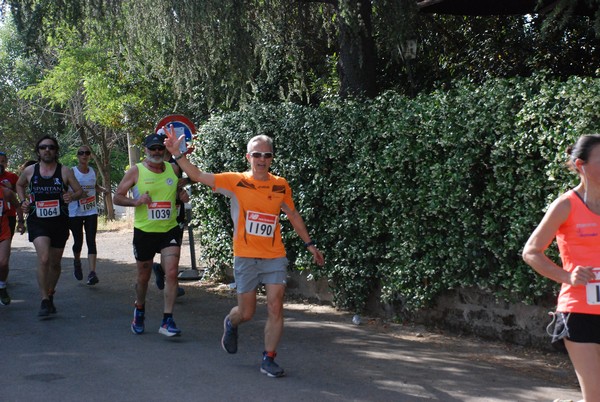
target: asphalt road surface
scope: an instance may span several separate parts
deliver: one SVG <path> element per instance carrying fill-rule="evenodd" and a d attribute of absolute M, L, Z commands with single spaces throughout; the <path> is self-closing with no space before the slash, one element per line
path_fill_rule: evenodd
<path fill-rule="evenodd" d="M 518 348 L 441 335 L 364 318 L 360 327 L 352 324 L 351 315 L 327 307 L 293 303 L 286 304 L 285 330 L 276 361 L 286 370 L 287 377 L 273 379 L 260 373 L 259 367 L 262 349 L 262 335 L 266 312 L 264 304 L 260 304 L 254 320 L 241 326 L 238 354 L 228 355 L 220 346 L 223 317 L 236 302 L 231 291 L 225 286 L 219 290 L 197 281 L 182 282 L 186 294 L 177 300 L 174 318 L 182 333 L 181 337 L 166 338 L 158 333 L 162 312 L 162 292 L 151 282 L 146 308 L 146 333 L 135 336 L 130 329 L 134 298 L 135 267 L 131 249 L 131 231 L 98 233 L 98 285 L 86 286 L 87 266 L 84 259 L 84 281 L 77 281 L 72 274 L 72 238 L 67 244 L 63 260 L 63 268 L 55 299 L 58 315 L 42 321 L 37 316 L 40 302 L 35 275 L 36 255 L 27 235 L 14 237 L 8 290 L 14 301 L 8 306 L 0 306 L 0 401 L 316 401 L 551 401 L 556 398 L 580 400 L 576 379 L 567 361 L 557 365 L 555 355 L 550 365 L 541 354 L 530 355 Z M 189 268 L 189 249 L 183 248 L 182 269 Z"/>

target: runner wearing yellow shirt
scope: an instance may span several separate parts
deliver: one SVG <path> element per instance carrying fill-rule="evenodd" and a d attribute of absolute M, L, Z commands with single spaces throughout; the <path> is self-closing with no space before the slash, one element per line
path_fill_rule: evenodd
<path fill-rule="evenodd" d="M 152 269 L 153 259 L 156 253 L 161 253 L 161 265 L 165 271 L 166 281 L 164 292 L 164 303 L 163 320 L 158 332 L 169 337 L 178 336 L 181 332 L 173 320 L 173 312 L 178 286 L 178 267 L 180 256 L 181 236 L 176 217 L 176 197 L 178 191 L 185 191 L 178 187 L 179 166 L 165 162 L 165 147 L 163 143 L 164 137 L 156 134 L 151 134 L 145 138 L 144 144 L 147 156 L 144 161 L 133 166 L 125 174 L 115 193 L 113 200 L 116 205 L 135 207 L 133 245 L 137 268 L 136 298 L 133 321 L 130 328 L 134 334 L 142 334 L 145 329 L 145 300 Z M 131 189 L 132 197 L 127 196 Z"/>

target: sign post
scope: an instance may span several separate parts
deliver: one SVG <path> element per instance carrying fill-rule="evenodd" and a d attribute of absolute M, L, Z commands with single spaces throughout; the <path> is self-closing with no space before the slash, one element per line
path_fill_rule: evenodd
<path fill-rule="evenodd" d="M 189 154 L 194 150 L 193 146 L 188 145 L 192 140 L 196 138 L 196 128 L 192 121 L 183 115 L 169 115 L 158 122 L 154 131 L 158 134 L 164 134 L 164 128 L 174 128 L 177 136 L 185 135 L 185 141 L 181 143 L 180 150 L 182 153 Z M 191 205 L 187 202 L 184 206 L 185 210 L 185 225 L 188 229 L 191 261 L 192 266 L 191 269 L 179 271 L 178 279 L 195 280 L 200 279 L 200 275 L 196 265 L 195 244 L 193 234 L 193 229 L 189 224 L 191 217 Z"/>

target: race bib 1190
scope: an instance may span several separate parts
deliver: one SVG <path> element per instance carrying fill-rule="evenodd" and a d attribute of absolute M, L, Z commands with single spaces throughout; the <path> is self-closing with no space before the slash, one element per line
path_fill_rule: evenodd
<path fill-rule="evenodd" d="M 245 227 L 248 234 L 265 237 L 273 237 L 275 232 L 277 221 L 277 216 L 269 214 L 251 211 L 248 211 L 246 215 L 246 225 Z"/>

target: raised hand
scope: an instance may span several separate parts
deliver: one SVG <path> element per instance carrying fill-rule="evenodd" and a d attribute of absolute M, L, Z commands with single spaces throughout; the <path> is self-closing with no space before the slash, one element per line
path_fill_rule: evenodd
<path fill-rule="evenodd" d="M 164 143 L 167 149 L 172 155 L 176 156 L 180 154 L 180 145 L 185 139 L 185 135 L 182 135 L 178 138 L 177 138 L 175 129 L 172 124 L 168 126 L 162 126 L 166 136 Z"/>

